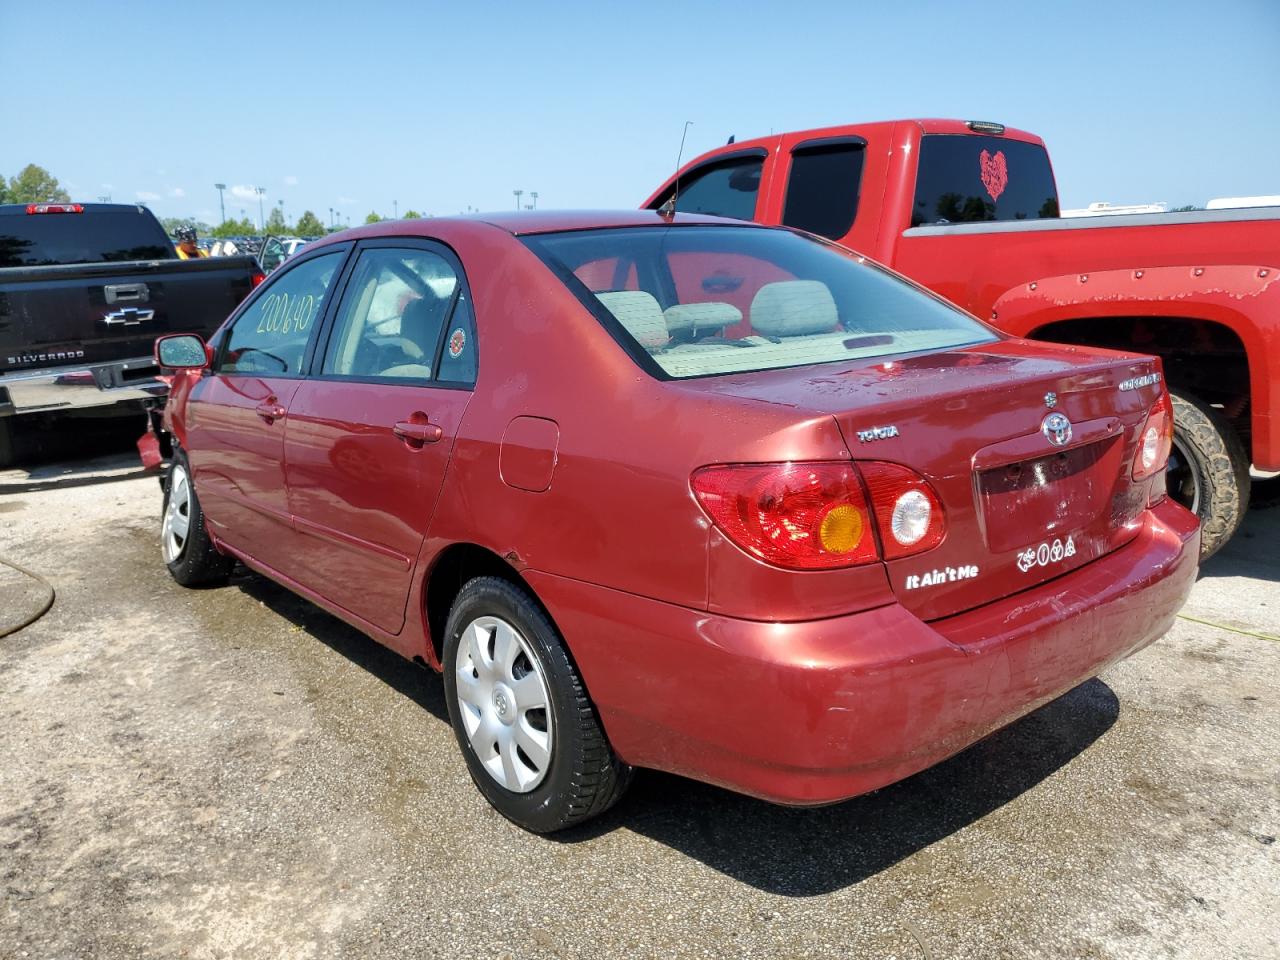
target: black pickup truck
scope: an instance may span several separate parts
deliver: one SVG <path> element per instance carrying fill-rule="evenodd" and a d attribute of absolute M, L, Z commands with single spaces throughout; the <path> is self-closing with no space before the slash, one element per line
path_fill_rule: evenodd
<path fill-rule="evenodd" d="M 253 256 L 181 260 L 160 223 L 146 207 L 121 204 L 42 203 L 0 205 L 0 466 L 9 465 L 22 451 L 17 438 L 49 425 L 52 417 L 90 416 L 134 406 L 140 410 L 168 391 L 151 354 L 155 337 L 166 332 L 194 332 L 208 337 L 262 278 L 262 269 Z"/>

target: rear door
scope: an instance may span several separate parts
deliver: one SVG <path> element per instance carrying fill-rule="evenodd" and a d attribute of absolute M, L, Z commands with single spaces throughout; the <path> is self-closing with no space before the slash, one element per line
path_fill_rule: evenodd
<path fill-rule="evenodd" d="M 192 389 L 187 405 L 188 452 L 201 505 L 216 536 L 255 560 L 292 578 L 296 552 L 295 536 L 289 512 L 284 469 L 284 436 L 290 408 L 331 293 L 350 247 L 338 247 L 304 258 L 272 277 L 223 332 L 213 370 Z"/>
<path fill-rule="evenodd" d="M 412 570 L 445 475 L 456 432 L 474 386 L 477 350 L 470 296 L 459 261 L 447 248 L 429 241 L 393 240 L 367 241 L 359 246 L 339 305 L 313 365 L 313 375 L 301 384 L 292 400 L 285 446 L 290 507 L 299 536 L 299 581 L 379 629 L 394 633 L 402 629 Z"/>

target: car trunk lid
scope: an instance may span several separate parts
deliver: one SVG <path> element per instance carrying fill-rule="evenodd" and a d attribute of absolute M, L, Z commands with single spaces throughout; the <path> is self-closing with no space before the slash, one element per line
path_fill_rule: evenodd
<path fill-rule="evenodd" d="M 1146 417 L 1160 389 L 1154 361 L 1068 347 L 1004 341 L 862 366 L 827 365 L 703 381 L 704 388 L 833 414 L 855 461 L 878 460 L 902 464 L 926 477 L 941 500 L 948 524 L 944 541 L 930 551 L 885 563 L 895 594 L 903 605 L 926 620 L 948 616 L 1018 592 L 1067 572 L 1119 547 L 1136 535 L 1152 481 L 1132 481 L 1132 460 Z"/>

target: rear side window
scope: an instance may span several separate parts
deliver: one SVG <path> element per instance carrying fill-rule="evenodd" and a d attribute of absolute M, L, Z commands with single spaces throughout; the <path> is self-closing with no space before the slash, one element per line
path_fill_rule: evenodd
<path fill-rule="evenodd" d="M 175 259 L 175 254 L 162 228 L 150 214 L 130 210 L 119 212 L 97 212 L 29 214 L 22 212 L 0 217 L 0 267 L 15 267 L 142 260 Z"/>
<path fill-rule="evenodd" d="M 864 154 L 864 144 L 851 142 L 802 147 L 793 151 L 782 222 L 786 225 L 835 240 L 842 239 L 849 231 L 856 217 Z"/>
<path fill-rule="evenodd" d="M 335 273 L 344 259 L 345 251 L 336 251 L 301 263 L 283 273 L 278 273 L 236 320 L 230 331 L 216 372 L 265 376 L 300 375 L 307 343 L 317 321 L 323 314 L 327 295 Z"/>
<path fill-rule="evenodd" d="M 751 220 L 754 215 L 764 161 L 763 156 L 747 156 L 734 158 L 710 164 L 681 177 L 676 205 L 676 211 Z M 669 194 L 655 205 L 660 206 L 669 198 Z"/>
<path fill-rule="evenodd" d="M 475 348 L 468 303 L 459 304 L 461 289 L 458 274 L 448 259 L 433 251 L 414 248 L 372 248 L 362 252 L 347 286 L 325 353 L 321 373 L 328 376 L 381 380 L 473 380 Z M 442 369 L 442 352 L 449 369 Z"/>
<path fill-rule="evenodd" d="M 955 223 L 1056 218 L 1059 214 L 1057 193 L 1047 153 L 1042 146 L 1005 138 L 961 135 L 925 135 L 921 144 L 911 226 Z"/>

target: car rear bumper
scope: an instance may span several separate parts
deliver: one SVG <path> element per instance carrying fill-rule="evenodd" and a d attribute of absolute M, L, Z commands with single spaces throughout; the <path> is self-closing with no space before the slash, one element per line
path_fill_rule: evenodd
<path fill-rule="evenodd" d="M 1051 700 L 1164 635 L 1190 591 L 1198 571 L 1199 527 L 1193 515 L 1169 501 L 1146 512 L 1140 534 L 1124 547 L 1069 574 L 964 614 L 926 624 L 896 604 L 838 618 L 796 623 L 740 621 L 530 571 L 527 577 L 563 630 L 616 751 L 629 763 L 678 773 L 784 804 L 823 804 L 866 793 L 929 767 Z"/>
<path fill-rule="evenodd" d="M 7 416 L 111 405 L 124 401 L 139 400 L 165 396 L 168 391 L 167 383 L 157 378 L 160 372 L 152 356 L 88 365 L 82 364 L 23 371 L 0 375 L 0 416 Z"/>

